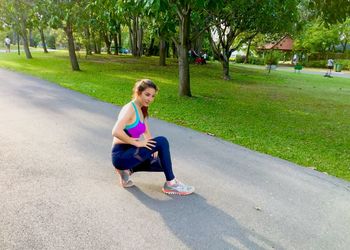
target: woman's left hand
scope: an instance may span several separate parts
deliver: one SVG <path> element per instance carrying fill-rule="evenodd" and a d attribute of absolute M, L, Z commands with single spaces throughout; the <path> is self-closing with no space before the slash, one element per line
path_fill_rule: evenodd
<path fill-rule="evenodd" d="M 157 151 L 152 154 L 153 158 L 157 158 L 158 156 L 158 151 Z"/>

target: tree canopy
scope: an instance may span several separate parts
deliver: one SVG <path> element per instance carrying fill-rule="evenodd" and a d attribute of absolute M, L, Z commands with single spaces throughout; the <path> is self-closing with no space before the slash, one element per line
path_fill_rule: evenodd
<path fill-rule="evenodd" d="M 47 52 L 46 47 L 45 30 L 63 30 L 71 64 L 72 70 L 80 71 L 80 67 L 75 51 L 84 48 L 87 56 L 93 53 L 98 54 L 104 49 L 108 54 L 112 54 L 113 46 L 115 55 L 122 49 L 123 41 L 129 41 L 128 47 L 134 57 L 139 57 L 143 55 L 160 55 L 159 64 L 164 67 L 170 46 L 173 51 L 173 56 L 178 58 L 179 76 L 179 96 L 191 96 L 189 50 L 201 51 L 204 43 L 210 54 L 222 62 L 224 79 L 230 79 L 229 66 L 229 60 L 233 52 L 242 48 L 244 44 L 255 45 L 254 38 L 273 37 L 280 37 L 289 34 L 297 38 L 296 48 L 311 51 L 328 51 L 340 44 L 345 52 L 349 38 L 350 0 L 263 0 L 259 1 L 249 0 L 115 0 L 82 0 L 78 1 L 62 0 L 16 0 L 10 1 L 0 0 L 0 18 L 1 28 L 10 29 L 21 36 L 23 45 L 27 58 L 32 58 L 28 42 L 28 35 L 34 30 L 39 31 L 44 51 Z"/>

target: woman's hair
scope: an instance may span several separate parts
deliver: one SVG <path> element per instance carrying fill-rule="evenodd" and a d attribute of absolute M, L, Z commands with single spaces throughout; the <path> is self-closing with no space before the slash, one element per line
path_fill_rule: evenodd
<path fill-rule="evenodd" d="M 154 82 L 148 79 L 142 79 L 138 81 L 137 81 L 134 86 L 133 91 L 133 97 L 135 98 L 139 95 L 145 90 L 148 88 L 153 88 L 157 93 L 158 89 L 158 88 Z M 148 107 L 141 107 L 141 108 L 144 118 L 148 117 Z"/>

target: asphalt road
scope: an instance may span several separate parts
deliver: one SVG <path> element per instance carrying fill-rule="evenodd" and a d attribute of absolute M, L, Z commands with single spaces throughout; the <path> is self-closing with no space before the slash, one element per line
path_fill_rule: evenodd
<path fill-rule="evenodd" d="M 296 74 L 308 74 L 324 76 L 327 71 L 328 73 L 328 69 L 314 68 L 305 68 L 305 67 L 300 71 L 296 72 L 292 66 L 288 66 L 278 65 L 278 66 L 275 70 L 280 71 L 292 72 Z M 341 70 L 341 72 L 336 72 L 332 69 L 331 75 L 332 77 L 337 78 L 350 78 L 350 71 L 346 70 Z M 237 67 L 242 67 L 259 69 L 264 70 L 265 70 L 267 73 L 266 66 L 247 64 L 236 64 Z M 274 70 L 271 71 L 272 73 Z"/>
<path fill-rule="evenodd" d="M 170 141 L 175 173 L 179 179 L 196 187 L 196 193 L 186 197 L 167 196 L 160 191 L 164 180 L 162 173 L 137 173 L 132 177 L 137 186 L 127 190 L 120 187 L 110 160 L 111 133 L 119 108 L 35 78 L 0 69 L 0 249 L 199 249 L 350 249 L 350 183 L 283 160 L 249 150 L 213 137 L 155 119 L 150 121 L 154 135 L 166 135 Z"/>

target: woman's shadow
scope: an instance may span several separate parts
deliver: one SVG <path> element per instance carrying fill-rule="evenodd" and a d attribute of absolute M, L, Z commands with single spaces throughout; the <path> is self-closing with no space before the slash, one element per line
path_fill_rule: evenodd
<path fill-rule="evenodd" d="M 132 194 L 143 204 L 149 208 L 159 213 L 163 218 L 164 222 L 175 236 L 183 242 L 188 247 L 192 249 L 280 249 L 284 248 L 258 234 L 252 229 L 248 229 L 241 225 L 230 215 L 218 208 L 207 203 L 205 199 L 200 195 L 196 193 L 186 197 L 170 196 L 170 200 L 161 200 L 153 198 L 145 193 L 136 186 L 127 190 Z"/>

